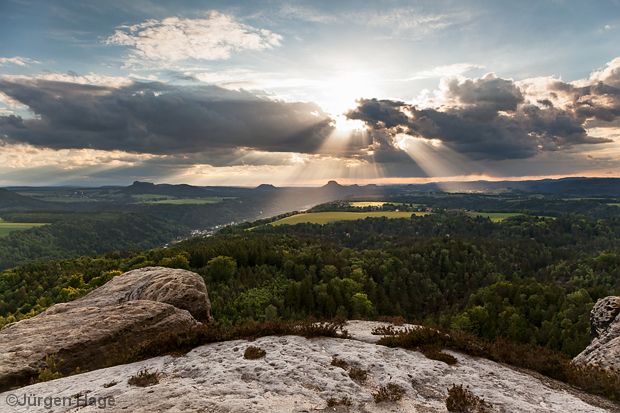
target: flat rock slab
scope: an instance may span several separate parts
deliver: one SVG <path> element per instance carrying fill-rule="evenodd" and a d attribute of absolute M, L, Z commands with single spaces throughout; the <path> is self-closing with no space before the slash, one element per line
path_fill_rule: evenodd
<path fill-rule="evenodd" d="M 616 410 L 589 404 L 560 385 L 549 385 L 553 380 L 530 375 L 485 359 L 477 359 L 459 353 L 449 352 L 458 359 L 458 364 L 453 366 L 427 358 L 418 352 L 391 348 L 356 340 L 325 338 L 306 339 L 298 336 L 263 337 L 252 342 L 241 340 L 199 346 L 183 357 L 164 356 L 126 365 L 113 367 L 39 384 L 0 394 L 0 410 L 4 412 L 70 412 L 76 408 L 76 398 L 71 405 L 44 408 L 45 397 L 91 397 L 99 403 L 106 403 L 106 412 L 307 412 L 324 410 L 346 412 L 446 412 L 445 402 L 448 388 L 455 384 L 465 384 L 476 395 L 493 404 L 495 412 L 519 413 L 550 412 L 595 413 Z M 375 403 L 371 394 L 379 387 L 388 383 L 398 384 L 407 391 L 403 399 L 395 403 Z M 358 383 L 350 379 L 346 371 L 330 364 L 333 358 L 345 360 L 349 365 L 369 371 L 366 383 Z M 159 383 L 145 388 L 128 385 L 128 379 L 144 369 L 158 374 Z M 247 346 L 258 346 L 266 351 L 266 357 L 256 360 L 246 360 L 243 355 Z M 39 406 L 8 406 L 7 401 L 22 401 L 25 394 L 40 397 Z M 327 399 L 347 397 L 353 402 L 351 408 L 340 406 L 327 408 Z M 95 405 L 81 408 L 80 412 L 97 412 L 103 410 Z M 361 332 L 363 326 L 372 327 L 372 323 L 364 322 L 350 327 Z M 109 406 L 110 397 L 114 398 L 114 406 Z"/>

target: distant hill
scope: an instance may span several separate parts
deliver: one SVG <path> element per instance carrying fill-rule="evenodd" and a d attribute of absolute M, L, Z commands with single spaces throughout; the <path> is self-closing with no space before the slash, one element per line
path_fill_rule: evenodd
<path fill-rule="evenodd" d="M 213 193 L 203 188 L 184 184 L 177 185 L 161 184 L 156 184 L 145 182 L 135 181 L 133 184 L 120 190 L 118 193 L 129 195 L 137 195 L 148 194 L 169 196 L 194 198 L 199 197 L 209 197 L 214 196 Z"/>
<path fill-rule="evenodd" d="M 0 188 L 0 210 L 13 209 L 28 209 L 51 210 L 67 209 L 65 206 L 32 198 L 27 196 L 23 196 L 8 190 Z"/>
<path fill-rule="evenodd" d="M 620 196 L 620 178 L 596 178 L 572 177 L 570 178 L 516 181 L 483 181 L 461 182 L 448 182 L 421 184 L 414 184 L 406 185 L 406 190 L 423 191 L 482 191 L 480 192 L 502 189 L 507 189 L 528 192 L 533 192 L 551 194 L 563 196 L 581 196 L 585 197 L 598 196 Z"/>

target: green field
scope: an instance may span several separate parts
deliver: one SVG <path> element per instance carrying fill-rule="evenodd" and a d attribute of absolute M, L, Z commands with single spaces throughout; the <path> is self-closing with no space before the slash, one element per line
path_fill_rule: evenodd
<path fill-rule="evenodd" d="M 491 221 L 495 222 L 499 222 L 507 218 L 515 216 L 522 215 L 523 214 L 515 213 L 483 213 L 469 212 L 466 214 L 473 217 L 478 216 L 487 217 L 491 219 Z"/>
<path fill-rule="evenodd" d="M 20 230 L 25 230 L 37 226 L 48 225 L 43 223 L 18 223 L 6 222 L 0 219 L 0 237 L 4 237 L 8 236 L 11 231 Z"/>
<path fill-rule="evenodd" d="M 142 202 L 148 204 L 170 204 L 174 205 L 197 204 L 213 204 L 221 202 L 226 198 L 201 198 L 199 199 L 170 199 L 154 201 L 148 201 Z"/>
<path fill-rule="evenodd" d="M 417 212 L 372 211 L 374 212 L 328 212 L 310 213 L 294 215 L 271 223 L 270 225 L 280 225 L 285 224 L 292 225 L 300 223 L 311 223 L 324 224 L 335 221 L 344 220 L 352 220 L 363 219 L 367 217 L 409 218 L 413 214 L 420 216 L 426 215 L 429 213 Z"/>
<path fill-rule="evenodd" d="M 382 206 L 387 203 L 389 203 L 397 206 L 399 205 L 403 205 L 403 203 L 397 203 L 386 201 L 362 201 L 358 202 L 349 202 L 349 205 L 355 207 L 365 207 Z M 417 207 L 419 205 L 417 204 L 413 204 L 412 203 L 413 207 Z"/>

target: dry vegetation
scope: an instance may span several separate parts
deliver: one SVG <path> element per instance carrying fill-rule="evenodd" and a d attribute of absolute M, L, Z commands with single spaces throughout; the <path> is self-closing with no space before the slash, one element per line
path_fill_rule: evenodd
<path fill-rule="evenodd" d="M 245 350 L 244 357 L 246 359 L 252 360 L 259 359 L 265 356 L 267 352 L 259 347 L 254 346 L 250 346 Z"/>
<path fill-rule="evenodd" d="M 420 350 L 426 355 L 429 349 L 439 349 L 446 348 L 462 352 L 477 357 L 483 357 L 494 361 L 532 370 L 547 376 L 578 387 L 589 393 L 605 396 L 614 401 L 620 401 L 620 371 L 612 368 L 606 369 L 599 366 L 573 364 L 569 358 L 562 354 L 553 352 L 542 347 L 516 343 L 503 338 L 497 338 L 491 342 L 463 332 L 425 327 L 419 327 L 414 329 L 409 329 L 401 333 L 389 335 L 381 338 L 377 343 L 390 347 L 399 347 L 412 350 Z M 444 357 L 450 355 L 439 353 Z"/>
<path fill-rule="evenodd" d="M 255 321 L 241 326 L 225 327 L 213 323 L 204 325 L 191 331 L 182 333 L 164 332 L 159 334 L 155 339 L 145 342 L 135 347 L 131 351 L 113 355 L 107 362 L 106 367 L 129 363 L 167 354 L 182 355 L 203 344 L 243 339 L 252 340 L 265 336 L 296 335 L 308 338 L 319 337 L 349 338 L 347 330 L 343 330 L 343 320 L 338 319 L 328 322 L 315 322 L 311 320 L 303 322 L 297 322 L 278 319 L 260 323 Z"/>
<path fill-rule="evenodd" d="M 406 392 L 401 386 L 392 383 L 388 383 L 387 385 L 381 387 L 374 393 L 372 393 L 375 403 L 388 402 L 395 402 L 401 399 Z"/>
<path fill-rule="evenodd" d="M 145 369 L 140 371 L 135 375 L 130 377 L 128 381 L 129 385 L 141 387 L 146 387 L 160 383 L 156 372 L 149 372 Z"/>
<path fill-rule="evenodd" d="M 454 383 L 453 386 L 448 389 L 448 396 L 446 403 L 447 410 L 451 412 L 468 413 L 491 413 L 492 405 L 486 402 L 481 398 L 476 396 L 467 388 L 463 388 L 463 385 L 456 386 Z"/>

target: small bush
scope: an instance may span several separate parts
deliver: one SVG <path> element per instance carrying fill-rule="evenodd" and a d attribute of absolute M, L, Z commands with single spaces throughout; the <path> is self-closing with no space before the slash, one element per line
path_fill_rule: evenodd
<path fill-rule="evenodd" d="M 462 384 L 458 386 L 454 385 L 448 389 L 448 396 L 446 403 L 447 410 L 451 412 L 468 413 L 490 413 L 492 406 L 483 399 L 476 396 L 467 389 L 469 388 L 463 388 Z"/>
<path fill-rule="evenodd" d="M 367 371 L 353 367 L 349 370 L 349 377 L 353 380 L 357 382 L 364 382 L 367 378 Z"/>
<path fill-rule="evenodd" d="M 259 359 L 265 356 L 266 355 L 266 351 L 265 351 L 259 347 L 253 346 L 249 346 L 251 347 L 246 348 L 244 355 L 245 358 L 250 360 Z"/>
<path fill-rule="evenodd" d="M 105 388 L 109 388 L 114 386 L 118 384 L 119 383 L 115 381 L 111 381 L 113 382 L 106 383 L 102 386 Z"/>
<path fill-rule="evenodd" d="M 327 406 L 330 407 L 334 407 L 338 405 L 351 406 L 352 404 L 351 400 L 347 397 L 346 396 L 339 399 L 341 400 L 336 400 L 335 398 L 331 398 L 327 400 Z"/>
<path fill-rule="evenodd" d="M 403 317 L 399 316 L 382 316 L 378 318 L 378 321 L 382 322 L 386 322 L 392 324 L 396 326 L 403 326 L 406 322 L 406 321 Z"/>
<path fill-rule="evenodd" d="M 335 358 L 331 361 L 331 365 L 334 366 L 341 368 L 346 370 L 348 368 L 348 364 L 346 361 L 339 359 Z"/>
<path fill-rule="evenodd" d="M 371 334 L 376 335 L 389 336 L 393 336 L 399 334 L 399 331 L 395 330 L 394 326 L 389 325 L 391 326 L 382 326 L 376 327 L 371 330 Z"/>
<path fill-rule="evenodd" d="M 453 365 L 457 364 L 458 360 L 452 355 L 441 352 L 441 348 L 436 346 L 430 345 L 432 346 L 421 346 L 420 350 L 427 358 L 443 362 L 449 365 Z"/>
<path fill-rule="evenodd" d="M 160 382 L 157 376 L 157 372 L 149 372 L 145 369 L 140 371 L 135 375 L 129 378 L 128 383 L 129 385 L 141 387 L 145 387 L 157 384 Z"/>
<path fill-rule="evenodd" d="M 395 402 L 401 399 L 406 392 L 401 386 L 392 383 L 388 383 L 387 385 L 379 388 L 377 392 L 372 393 L 375 403 L 388 402 Z"/>
<path fill-rule="evenodd" d="M 49 355 L 46 355 L 46 369 L 39 369 L 39 374 L 37 379 L 32 379 L 30 383 L 45 382 L 56 379 L 62 378 L 63 376 L 59 371 L 64 361 L 60 359 L 56 360 L 56 356 L 53 354 Z"/>

